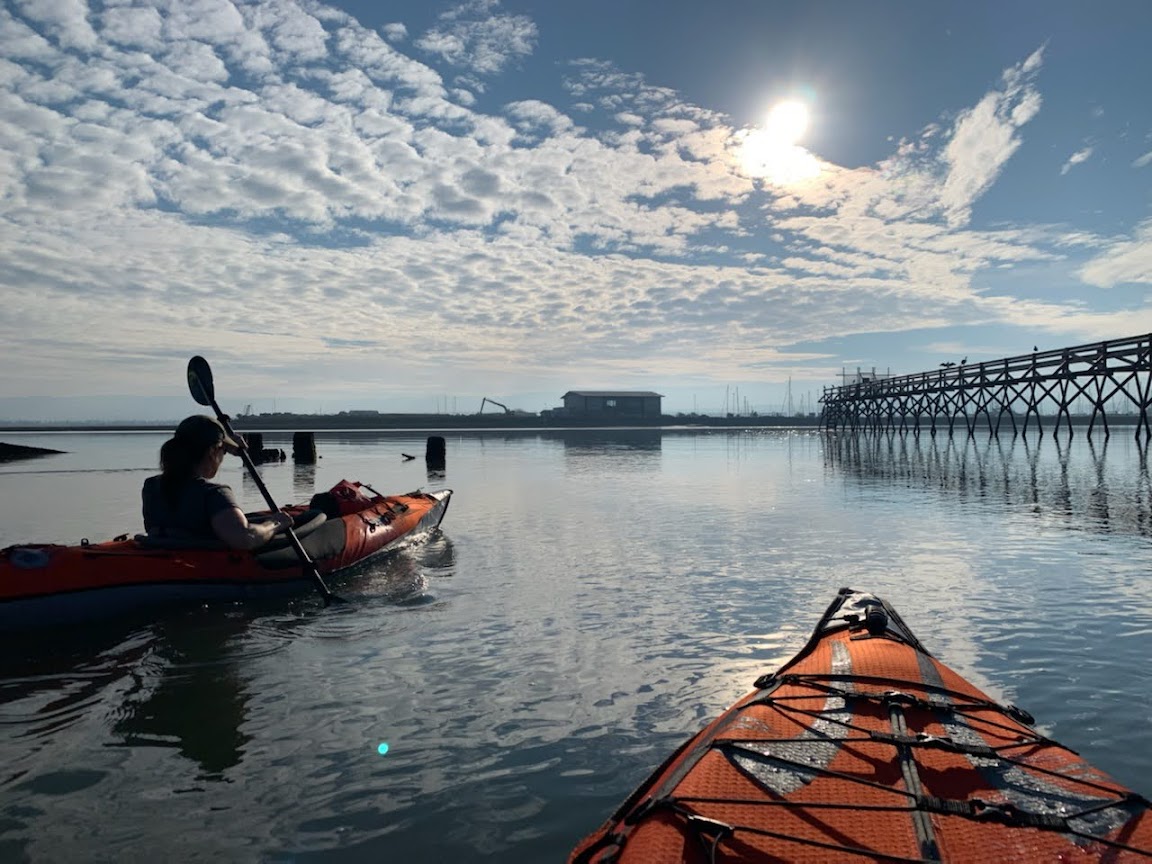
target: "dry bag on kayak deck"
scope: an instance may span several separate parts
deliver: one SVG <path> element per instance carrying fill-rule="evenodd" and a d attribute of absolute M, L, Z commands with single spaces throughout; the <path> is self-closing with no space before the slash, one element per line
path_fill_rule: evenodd
<path fill-rule="evenodd" d="M 360 512 L 373 505 L 379 498 L 365 494 L 361 483 L 352 481 L 341 480 L 328 491 L 315 494 L 310 501 L 309 506 L 322 511 L 331 519 Z"/>

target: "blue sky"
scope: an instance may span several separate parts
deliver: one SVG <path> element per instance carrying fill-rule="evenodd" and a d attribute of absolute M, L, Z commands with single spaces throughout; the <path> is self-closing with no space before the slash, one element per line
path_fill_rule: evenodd
<path fill-rule="evenodd" d="M 529 411 L 557 405 L 566 389 L 645 389 L 664 393 L 666 410 L 720 413 L 727 397 L 764 413 L 781 409 L 790 380 L 794 405 L 857 366 L 913 372 L 965 356 L 974 361 L 1152 331 L 1152 61 L 1146 47 L 1152 4 L 1047 2 L 939 4 L 897 2 L 581 2 L 355 3 L 102 0 L 9 0 L 0 7 L 0 332 L 0 419 L 174 419 L 194 408 L 183 386 L 186 358 L 198 352 L 212 361 L 225 410 L 476 411 L 483 395 Z"/>

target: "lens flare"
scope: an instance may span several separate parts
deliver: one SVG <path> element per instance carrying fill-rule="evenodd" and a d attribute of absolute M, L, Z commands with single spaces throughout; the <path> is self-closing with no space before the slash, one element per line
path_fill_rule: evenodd
<path fill-rule="evenodd" d="M 386 755 L 389 751 L 390 748 L 388 742 L 381 742 L 376 748 L 379 755 Z"/>

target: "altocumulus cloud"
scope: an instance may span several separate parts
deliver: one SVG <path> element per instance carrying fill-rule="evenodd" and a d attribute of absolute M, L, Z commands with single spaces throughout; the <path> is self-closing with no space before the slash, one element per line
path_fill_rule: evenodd
<path fill-rule="evenodd" d="M 452 65 L 463 67 L 477 75 L 488 75 L 498 73 L 516 59 L 531 54 L 538 36 L 536 25 L 527 16 L 506 14 L 501 11 L 498 0 L 470 0 L 439 15 L 440 23 L 416 40 L 416 48 L 436 56 Z"/>
<path fill-rule="evenodd" d="M 411 43 L 401 22 L 373 31 L 339 8 L 288 0 L 237 5 L 217 0 L 97 5 L 25 2 L 0 10 L 0 276 L 6 301 L 0 329 L 11 360 L 0 396 L 96 389 L 126 362 L 158 392 L 171 388 L 171 370 L 156 360 L 207 350 L 236 362 L 275 356 L 278 375 L 332 394 L 350 358 L 372 359 L 391 346 L 420 346 L 392 353 L 387 390 L 424 392 L 441 386 L 448 368 L 461 391 L 515 371 L 521 389 L 552 388 L 556 380 L 646 381 L 649 370 L 727 381 L 761 380 L 773 370 L 809 362 L 814 377 L 828 378 L 819 353 L 791 348 L 845 333 L 996 322 L 1091 335 L 1110 325 L 1073 305 L 987 295 L 977 281 L 988 268 L 1062 260 L 1072 247 L 1099 253 L 1083 277 L 1094 284 L 1149 276 L 1138 248 L 1146 230 L 1127 241 L 1074 235 L 1056 226 L 971 227 L 971 207 L 996 180 L 1040 106 L 1041 51 L 1004 71 L 999 84 L 950 123 L 905 140 L 879 165 L 849 168 L 823 162 L 821 176 L 786 189 L 743 174 L 738 157 L 739 132 L 725 117 L 601 60 L 577 58 L 565 71 L 570 106 L 523 99 L 486 113 L 475 109 L 475 92 L 531 52 L 539 35 L 532 21 L 485 0 L 453 8 Z"/>

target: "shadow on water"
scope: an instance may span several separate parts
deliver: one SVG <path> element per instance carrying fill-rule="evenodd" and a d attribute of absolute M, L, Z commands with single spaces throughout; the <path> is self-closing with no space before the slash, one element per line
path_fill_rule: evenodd
<path fill-rule="evenodd" d="M 936 490 L 966 500 L 981 501 L 1013 509 L 1025 509 L 1039 515 L 1058 516 L 1070 527 L 1086 527 L 1096 531 L 1152 536 L 1152 485 L 1148 470 L 1149 444 L 1125 440 L 1121 443 L 1053 437 L 1038 438 L 984 439 L 903 436 L 895 434 L 827 435 L 824 456 L 827 467 L 857 481 Z"/>
<path fill-rule="evenodd" d="M 63 737 L 86 737 L 95 717 L 106 713 L 111 721 L 106 747 L 166 747 L 197 764 L 203 780 L 223 779 L 225 771 L 240 762 L 247 737 L 239 731 L 245 716 L 246 695 L 230 655 L 229 644 L 245 632 L 249 621 L 220 610 L 202 610 L 145 624 L 134 618 L 74 628 L 67 634 L 30 634 L 23 639 L 21 656 L 9 653 L 0 667 L 0 722 L 8 732 L 0 747 L 5 767 L 0 784 L 13 801 L 71 794 L 105 780 L 107 770 L 64 767 L 50 755 Z"/>
<path fill-rule="evenodd" d="M 246 617 L 213 615 L 163 622 L 157 626 L 154 652 L 149 665 L 160 664 L 160 669 L 135 668 L 129 673 L 132 683 L 123 698 L 119 718 L 112 724 L 112 732 L 122 740 L 109 746 L 171 748 L 199 766 L 203 780 L 224 780 L 226 770 L 242 762 L 244 745 L 251 737 L 240 731 L 246 715 L 247 694 L 238 672 L 238 658 L 230 657 L 229 644 L 245 635 L 249 622 Z"/>

